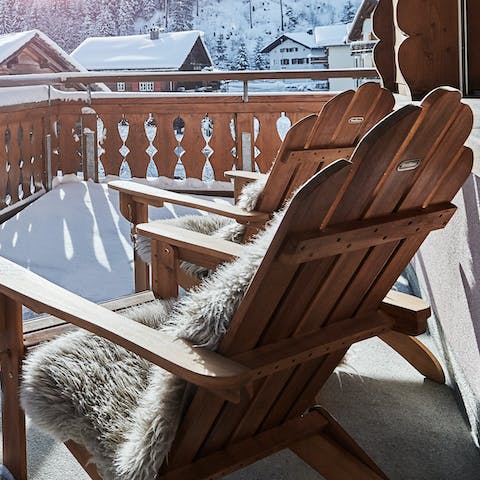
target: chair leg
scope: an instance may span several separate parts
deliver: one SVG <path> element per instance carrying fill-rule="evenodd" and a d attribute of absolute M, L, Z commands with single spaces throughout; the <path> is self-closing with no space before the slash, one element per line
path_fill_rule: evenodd
<path fill-rule="evenodd" d="M 91 455 L 83 446 L 76 443 L 71 440 L 65 442 L 65 445 L 68 449 L 92 480 L 102 480 L 102 478 L 98 472 L 95 464 L 90 462 Z"/>
<path fill-rule="evenodd" d="M 296 442 L 288 447 L 299 457 L 328 480 L 343 480 L 347 479 L 364 480 L 387 480 L 386 476 L 354 440 L 327 411 L 320 407 L 316 407 L 317 412 L 328 420 L 328 426 L 320 432 Z"/>
<path fill-rule="evenodd" d="M 26 444 L 25 415 L 19 403 L 21 366 L 24 354 L 22 309 L 21 304 L 15 302 L 6 296 L 0 295 L 0 353 L 2 396 L 2 430 L 3 452 L 3 462 L 5 466 L 17 480 L 27 480 Z"/>
<path fill-rule="evenodd" d="M 441 384 L 445 383 L 445 376 L 441 365 L 433 353 L 423 344 L 416 338 L 394 331 L 390 331 L 379 336 L 380 338 L 391 347 L 412 365 L 416 369 L 426 377 L 435 382 Z"/>

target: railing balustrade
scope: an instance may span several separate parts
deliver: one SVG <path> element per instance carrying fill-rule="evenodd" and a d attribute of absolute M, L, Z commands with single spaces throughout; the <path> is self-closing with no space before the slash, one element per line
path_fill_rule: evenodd
<path fill-rule="evenodd" d="M 119 175 L 145 178 L 146 176 L 185 177 L 207 180 L 225 180 L 222 172 L 234 168 L 267 171 L 289 126 L 308 114 L 317 113 L 333 94 L 328 92 L 275 94 L 181 93 L 146 94 L 129 94 L 94 92 L 72 92 L 60 95 L 55 89 L 44 87 L 44 99 L 36 98 L 34 103 L 22 103 L 0 107 L 0 215 L 13 210 L 41 190 L 48 187 L 52 175 L 83 172 L 84 176 L 98 179 L 98 175 Z M 114 78 L 133 78 L 132 74 L 119 75 L 67 74 L 0 77 L 0 86 L 68 83 L 110 81 Z M 242 72 L 231 72 L 230 78 L 238 77 L 245 82 L 258 77 L 259 72 L 254 72 L 249 76 Z M 348 72 L 343 76 L 365 76 L 372 71 L 359 70 L 354 73 Z M 135 78 L 147 79 L 165 74 L 146 74 L 142 76 L 136 73 Z M 285 77 L 304 78 L 299 73 L 283 72 Z M 265 78 L 275 77 L 279 72 L 263 72 Z M 196 73 L 195 77 L 211 77 L 213 72 L 205 74 Z M 320 77 L 325 78 L 326 73 L 322 72 Z"/>

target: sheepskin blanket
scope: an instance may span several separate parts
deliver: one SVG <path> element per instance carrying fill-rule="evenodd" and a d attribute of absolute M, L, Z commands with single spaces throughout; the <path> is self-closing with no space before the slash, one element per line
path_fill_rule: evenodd
<path fill-rule="evenodd" d="M 185 381 L 117 346 L 104 339 L 79 330 L 58 338 L 32 352 L 25 361 L 22 390 L 22 403 L 27 413 L 38 426 L 62 441 L 70 439 L 85 446 L 93 454 L 92 458 L 103 478 L 122 480 L 150 480 L 155 477 L 169 450 L 192 389 Z M 173 338 L 182 338 L 210 349 L 216 349 L 268 247 L 280 221 L 281 212 L 254 241 L 247 245 L 242 256 L 234 262 L 223 265 L 205 280 L 199 288 L 178 299 L 158 300 L 124 311 L 125 316 L 167 333 Z"/>
<path fill-rule="evenodd" d="M 155 221 L 172 225 L 238 243 L 242 241 L 245 229 L 244 225 L 237 223 L 233 218 L 228 218 L 213 214 L 207 215 L 188 215 L 178 218 Z M 247 211 L 252 211 L 255 207 L 258 199 L 265 186 L 266 180 L 262 179 L 248 184 L 244 186 L 238 198 L 237 205 Z M 142 260 L 146 263 L 151 263 L 151 243 L 149 238 L 139 235 L 135 237 L 135 249 Z M 190 264 L 186 262 L 182 262 L 182 267 L 191 273 L 204 278 L 209 272 L 207 269 Z"/>

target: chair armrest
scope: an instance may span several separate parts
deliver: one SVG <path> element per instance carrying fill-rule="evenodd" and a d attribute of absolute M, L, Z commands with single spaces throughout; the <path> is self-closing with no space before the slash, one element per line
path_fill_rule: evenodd
<path fill-rule="evenodd" d="M 232 170 L 223 172 L 226 178 L 237 180 L 235 179 L 240 179 L 245 181 L 245 183 L 252 182 L 257 180 L 266 179 L 268 176 L 268 174 L 264 174 L 259 172 L 255 172 L 242 170 Z"/>
<path fill-rule="evenodd" d="M 234 205 L 230 205 L 218 203 L 201 199 L 188 195 L 172 192 L 133 182 L 123 181 L 113 181 L 108 184 L 109 188 L 119 191 L 121 196 L 125 196 L 133 202 L 136 203 L 161 207 L 165 202 L 195 208 L 212 213 L 218 214 L 226 217 L 233 218 L 240 223 L 248 224 L 253 223 L 264 223 L 269 220 L 270 216 L 265 213 L 254 211 L 249 212 Z M 131 221 L 129 209 L 123 208 L 122 213 L 127 219 Z M 125 206 L 128 204 L 128 200 L 119 202 Z"/>
<path fill-rule="evenodd" d="M 232 170 L 224 172 L 224 176 L 227 178 L 233 179 L 234 187 L 234 197 L 236 202 L 244 186 L 247 184 L 263 178 L 267 178 L 269 174 L 261 174 L 261 173 L 242 170 Z"/>
<path fill-rule="evenodd" d="M 395 319 L 395 324 L 393 329 L 402 333 L 414 336 L 423 333 L 426 329 L 428 319 L 431 315 L 430 305 L 418 297 L 393 290 L 390 290 L 382 302 L 381 309 Z"/>
<path fill-rule="evenodd" d="M 220 262 L 233 260 L 240 256 L 244 248 L 244 245 L 208 235 L 159 222 L 137 224 L 137 232 L 153 240 L 160 241 L 178 248 L 179 252 L 179 258 L 184 259 L 181 253 L 184 249 L 198 254 L 201 256 L 205 256 L 216 259 Z"/>
<path fill-rule="evenodd" d="M 151 362 L 196 385 L 212 390 L 239 390 L 251 381 L 251 371 L 242 365 L 209 350 L 193 347 L 189 342 L 182 340 L 175 340 L 161 332 L 116 313 L 76 295 L 0 256 L 0 292 L 14 301 L 28 307 L 37 312 L 48 313 L 109 340 L 137 354 Z"/>

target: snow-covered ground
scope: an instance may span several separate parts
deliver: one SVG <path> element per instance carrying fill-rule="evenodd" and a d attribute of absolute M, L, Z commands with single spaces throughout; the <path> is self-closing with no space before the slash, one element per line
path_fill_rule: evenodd
<path fill-rule="evenodd" d="M 76 177 L 68 175 L 52 190 L 34 202 L 11 219 L 0 225 L 0 255 L 28 268 L 53 282 L 93 301 L 102 301 L 129 294 L 134 291 L 133 280 L 133 254 L 130 238 L 130 226 L 120 213 L 118 207 L 118 193 L 108 188 L 106 184 L 79 181 Z M 167 205 L 162 208 L 151 208 L 150 218 L 170 218 L 191 213 L 203 214 L 199 211 L 185 207 Z M 227 202 L 232 200 L 209 197 L 215 201 Z"/>

